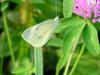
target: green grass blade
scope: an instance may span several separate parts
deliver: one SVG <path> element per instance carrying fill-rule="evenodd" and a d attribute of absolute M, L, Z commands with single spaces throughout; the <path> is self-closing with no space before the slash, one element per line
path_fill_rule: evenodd
<path fill-rule="evenodd" d="M 10 35 L 8 28 L 7 17 L 7 16 L 6 12 L 3 12 L 3 16 L 4 24 L 4 28 L 7 36 L 8 44 L 11 55 L 12 62 L 15 67 L 15 59 L 13 51 L 12 43 Z"/>
<path fill-rule="evenodd" d="M 43 75 L 43 53 L 42 48 L 36 48 L 35 46 L 34 50 L 34 54 L 35 62 L 35 75 Z"/>

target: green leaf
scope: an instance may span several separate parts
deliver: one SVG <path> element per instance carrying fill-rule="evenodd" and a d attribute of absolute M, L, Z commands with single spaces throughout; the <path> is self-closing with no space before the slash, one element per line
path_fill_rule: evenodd
<path fill-rule="evenodd" d="M 96 57 L 90 55 L 92 54 L 88 53 L 84 53 L 81 57 L 80 61 L 78 62 L 78 66 L 75 70 L 73 74 L 74 75 L 99 75 L 100 73 L 99 69 L 100 71 L 100 62 L 99 64 L 100 60 L 100 56 L 96 56 Z M 75 56 L 74 54 L 73 59 L 71 63 L 71 66 L 74 65 L 75 60 L 76 60 L 79 53 L 75 53 Z"/>
<path fill-rule="evenodd" d="M 63 55 L 59 61 L 56 68 L 56 70 L 59 74 L 59 72 L 65 65 L 66 64 L 71 51 L 74 49 L 75 49 L 75 47 L 81 34 L 83 29 L 85 26 L 85 21 L 81 20 L 77 23 L 73 25 L 75 26 L 71 26 L 66 29 L 66 33 L 63 41 Z M 78 20 L 75 20 L 72 22 L 76 21 Z"/>
<path fill-rule="evenodd" d="M 62 40 L 58 38 L 53 38 L 49 40 L 47 44 L 47 46 L 60 47 L 62 47 Z"/>
<path fill-rule="evenodd" d="M 0 9 L 2 12 L 6 10 L 7 9 L 9 5 L 8 6 L 8 2 L 3 2 L 1 6 L 1 9 Z"/>
<path fill-rule="evenodd" d="M 65 19 L 63 18 L 60 23 L 54 31 L 54 33 L 59 33 L 65 30 L 67 29 L 65 28 L 71 27 L 75 25 L 78 25 L 80 21 L 82 21 L 80 18 L 76 17 L 73 17 Z"/>
<path fill-rule="evenodd" d="M 99 22 L 94 24 L 93 24 L 96 29 L 100 32 L 100 23 Z"/>
<path fill-rule="evenodd" d="M 20 66 L 17 68 L 13 69 L 12 74 L 21 74 L 27 71 L 26 70 L 24 67 Z"/>
<path fill-rule="evenodd" d="M 88 23 L 88 25 L 84 28 L 83 33 L 83 38 L 87 49 L 88 49 L 90 53 L 94 55 L 98 55 L 100 52 L 100 47 L 98 38 L 98 34 L 96 29 L 92 24 Z"/>
<path fill-rule="evenodd" d="M 71 17 L 73 8 L 74 3 L 73 5 L 73 0 L 63 0 L 63 12 L 64 18 L 68 18 Z"/>
<path fill-rule="evenodd" d="M 27 57 L 24 57 L 22 61 L 19 62 L 18 60 L 16 64 L 18 65 L 12 69 L 12 74 L 23 75 L 30 75 L 34 73 L 34 70 L 33 63 L 31 63 Z"/>

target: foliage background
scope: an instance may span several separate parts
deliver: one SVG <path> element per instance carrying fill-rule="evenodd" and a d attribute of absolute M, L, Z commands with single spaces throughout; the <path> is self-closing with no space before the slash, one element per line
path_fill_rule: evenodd
<path fill-rule="evenodd" d="M 4 28 L 3 14 L 1 10 L 0 13 L 0 71 L 1 75 L 8 75 L 12 73 L 13 71 L 14 73 L 17 72 L 22 71 L 22 74 L 24 75 L 24 72 L 28 72 L 28 74 L 31 70 L 33 75 L 34 71 L 34 52 L 32 46 L 27 43 L 22 39 L 21 35 L 24 30 L 29 27 L 35 25 L 35 24 L 43 21 L 50 18 L 54 18 L 55 16 L 60 15 L 61 19 L 63 16 L 63 11 L 62 6 L 63 1 L 61 0 L 6 0 L 6 1 L 8 5 L 7 13 L 7 17 L 8 27 L 11 38 L 12 45 L 14 53 L 14 54 L 16 61 L 16 65 L 18 65 L 18 68 L 13 70 L 12 65 L 10 52 L 9 50 L 7 38 Z M 56 65 L 58 61 L 59 58 L 63 55 L 61 47 L 63 39 L 63 37 L 64 29 L 63 32 L 60 33 L 52 36 L 52 37 L 48 42 L 43 48 L 44 56 L 44 75 L 55 75 L 56 69 Z M 95 56 L 91 55 L 85 48 L 85 51 L 80 60 L 75 72 L 74 71 L 74 75 L 100 75 L 100 56 Z M 81 43 L 79 43 L 74 54 L 71 65 L 70 64 L 70 68 L 71 70 L 73 63 L 74 65 L 75 60 L 77 57 L 81 48 Z M 100 26 L 98 22 L 95 26 L 97 28 L 98 32 L 99 36 L 100 34 Z M 0 7 L 2 10 L 2 2 L 0 2 Z M 64 22 L 60 24 L 63 25 L 64 23 Z M 62 69 L 61 74 L 62 75 L 62 71 L 63 71 Z"/>

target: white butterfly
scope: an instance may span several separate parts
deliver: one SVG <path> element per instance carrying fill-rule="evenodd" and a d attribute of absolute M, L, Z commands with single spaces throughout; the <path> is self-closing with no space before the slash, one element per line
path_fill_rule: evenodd
<path fill-rule="evenodd" d="M 46 20 L 34 26 L 30 27 L 24 31 L 22 35 L 23 39 L 29 43 L 34 47 L 41 47 L 45 44 L 47 43 L 47 42 L 50 38 L 53 31 L 57 26 L 59 22 L 59 17 L 56 17 L 53 19 Z"/>

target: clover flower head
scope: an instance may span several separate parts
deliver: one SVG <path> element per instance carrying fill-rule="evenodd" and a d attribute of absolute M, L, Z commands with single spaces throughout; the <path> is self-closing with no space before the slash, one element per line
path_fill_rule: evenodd
<path fill-rule="evenodd" d="M 89 18 L 94 20 L 91 20 L 95 23 L 96 22 L 100 22 L 100 0 L 74 0 L 74 4 L 73 13 L 74 13 L 81 16 L 86 19 Z M 93 14 L 93 15 L 92 16 L 92 14 Z"/>

